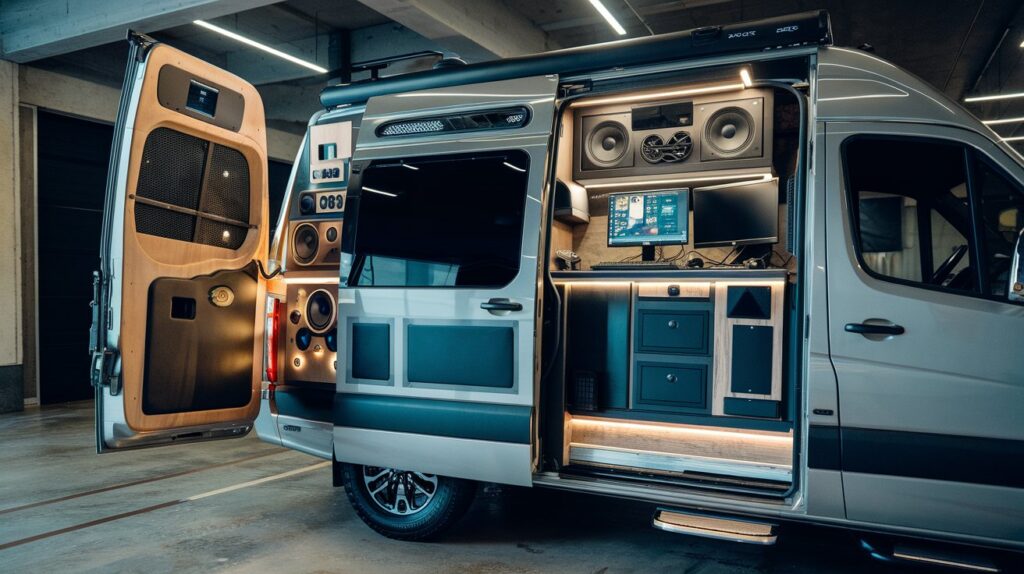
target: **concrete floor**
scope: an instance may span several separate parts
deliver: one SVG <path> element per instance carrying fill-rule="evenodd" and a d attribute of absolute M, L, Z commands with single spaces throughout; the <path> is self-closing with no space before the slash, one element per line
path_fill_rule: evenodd
<path fill-rule="evenodd" d="M 708 574 L 770 572 L 801 573 L 878 571 L 879 566 L 856 551 L 852 536 L 835 530 L 793 526 L 785 529 L 777 547 L 761 548 L 669 534 L 649 527 L 652 505 L 544 490 L 516 489 L 481 493 L 466 518 L 442 541 L 434 543 L 401 543 L 381 537 L 364 525 L 352 511 L 342 490 L 331 488 L 330 468 L 323 466 L 287 477 L 222 492 L 224 488 L 316 465 L 320 460 L 262 443 L 253 435 L 240 439 L 98 455 L 94 453 L 91 403 L 28 410 L 0 418 L 0 572 L 211 572 L 578 572 L 582 573 L 677 572 Z M 168 506 L 133 515 L 134 511 L 163 503 Z M 209 492 L 204 498 L 176 502 Z"/>

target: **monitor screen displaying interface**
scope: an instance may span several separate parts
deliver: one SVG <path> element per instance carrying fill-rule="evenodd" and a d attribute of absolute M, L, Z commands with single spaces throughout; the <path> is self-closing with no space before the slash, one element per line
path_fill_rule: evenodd
<path fill-rule="evenodd" d="M 609 196 L 608 246 L 679 245 L 688 243 L 689 189 L 681 189 L 613 194 Z"/>
<path fill-rule="evenodd" d="M 777 178 L 768 181 L 714 186 L 705 188 L 694 188 L 693 193 L 694 225 L 694 247 L 701 247 L 773 244 L 778 242 L 779 199 L 778 182 Z"/>

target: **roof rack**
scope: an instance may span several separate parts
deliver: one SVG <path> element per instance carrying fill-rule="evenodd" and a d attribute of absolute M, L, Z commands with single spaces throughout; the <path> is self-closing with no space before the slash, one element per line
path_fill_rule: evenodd
<path fill-rule="evenodd" d="M 825 9 L 724 26 L 704 27 L 686 31 L 586 46 L 461 66 L 409 73 L 368 82 L 330 86 L 321 91 L 321 104 L 326 108 L 361 103 L 375 96 L 419 90 L 548 74 L 572 75 L 614 68 L 688 59 L 718 54 L 769 50 L 808 45 L 832 45 L 832 36 L 829 16 Z"/>
<path fill-rule="evenodd" d="M 432 50 L 425 50 L 415 52 L 360 62 L 351 64 L 350 71 L 355 72 L 370 71 L 370 78 L 362 81 L 378 81 L 380 71 L 387 68 L 391 65 L 402 61 L 418 59 L 428 57 L 437 57 L 440 61 L 444 56 L 443 52 Z"/>

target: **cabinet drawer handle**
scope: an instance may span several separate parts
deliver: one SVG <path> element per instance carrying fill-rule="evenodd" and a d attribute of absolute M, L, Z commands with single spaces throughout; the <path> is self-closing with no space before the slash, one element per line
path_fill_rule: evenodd
<path fill-rule="evenodd" d="M 673 383 L 677 381 L 677 376 L 674 374 L 670 373 L 666 375 L 666 381 L 669 383 Z"/>
<path fill-rule="evenodd" d="M 678 322 L 675 320 L 669 320 L 667 323 L 668 328 L 674 329 L 678 327 Z"/>

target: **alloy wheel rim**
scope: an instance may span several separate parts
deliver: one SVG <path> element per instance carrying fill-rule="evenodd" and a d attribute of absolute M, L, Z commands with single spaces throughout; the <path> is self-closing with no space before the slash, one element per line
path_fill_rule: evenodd
<path fill-rule="evenodd" d="M 436 494 L 438 480 L 436 475 L 427 474 L 390 468 L 364 466 L 362 471 L 364 484 L 370 497 L 377 506 L 391 514 L 402 516 L 415 514 L 427 507 Z"/>

